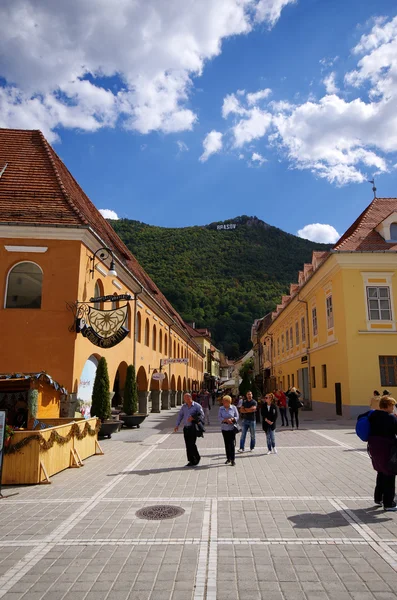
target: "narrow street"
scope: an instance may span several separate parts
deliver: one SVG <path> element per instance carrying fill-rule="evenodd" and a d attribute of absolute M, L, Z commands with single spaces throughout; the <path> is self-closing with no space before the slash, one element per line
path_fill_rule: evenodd
<path fill-rule="evenodd" d="M 186 458 L 182 433 L 172 434 L 177 410 L 173 409 L 159 415 L 152 415 L 139 430 L 126 430 L 101 443 L 106 455 L 89 458 L 83 468 L 66 470 L 53 478 L 52 484 L 32 487 L 6 488 L 0 506 L 0 597 L 6 600 L 167 600 L 253 600 L 267 597 L 273 600 L 371 600 L 388 600 L 396 597 L 397 579 L 397 517 L 373 506 L 372 494 L 374 475 L 363 445 L 353 433 L 351 424 L 304 419 L 301 431 L 277 430 L 278 455 L 264 456 L 264 433 L 258 431 L 256 451 L 237 455 L 236 468 L 225 466 L 222 438 L 217 425 L 210 426 L 203 440 L 198 441 L 203 460 L 196 469 L 185 468 Z M 172 519 L 147 520 L 136 517 L 137 510 L 154 505 L 171 505 L 183 509 L 183 514 Z"/>

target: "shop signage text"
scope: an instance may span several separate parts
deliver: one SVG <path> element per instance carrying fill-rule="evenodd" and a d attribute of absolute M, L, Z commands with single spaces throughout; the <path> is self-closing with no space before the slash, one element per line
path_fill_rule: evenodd
<path fill-rule="evenodd" d="M 167 359 L 161 359 L 161 365 L 163 366 L 169 364 L 188 364 L 188 358 L 169 358 Z"/>

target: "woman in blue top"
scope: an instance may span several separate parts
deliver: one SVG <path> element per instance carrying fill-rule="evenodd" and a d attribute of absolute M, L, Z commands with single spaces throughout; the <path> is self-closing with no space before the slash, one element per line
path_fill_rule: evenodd
<path fill-rule="evenodd" d="M 218 417 L 221 424 L 221 429 L 224 440 L 226 455 L 227 460 L 226 460 L 225 464 L 231 464 L 231 466 L 235 466 L 235 425 L 240 417 L 236 406 L 231 405 L 232 400 L 229 395 L 225 395 L 222 399 L 223 406 L 220 407 Z"/>

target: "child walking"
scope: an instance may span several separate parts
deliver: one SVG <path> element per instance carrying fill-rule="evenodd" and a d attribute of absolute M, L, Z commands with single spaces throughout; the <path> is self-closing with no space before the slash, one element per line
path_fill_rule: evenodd
<path fill-rule="evenodd" d="M 265 402 L 261 406 L 262 423 L 263 429 L 266 433 L 267 439 L 267 444 L 268 450 L 266 454 L 272 453 L 277 454 L 277 451 L 275 443 L 275 436 L 276 422 L 278 414 L 274 395 L 272 393 L 268 393 L 265 397 Z"/>

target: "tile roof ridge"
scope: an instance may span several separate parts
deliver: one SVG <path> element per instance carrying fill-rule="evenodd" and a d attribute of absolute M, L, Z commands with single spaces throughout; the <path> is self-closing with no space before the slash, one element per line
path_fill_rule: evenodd
<path fill-rule="evenodd" d="M 52 168 L 61 191 L 65 199 L 69 205 L 76 214 L 81 220 L 84 225 L 90 225 L 88 221 L 77 207 L 67 192 L 57 167 L 52 153 L 60 160 L 57 154 L 49 144 L 42 131 L 36 130 L 41 140 L 44 149 L 50 162 Z"/>

